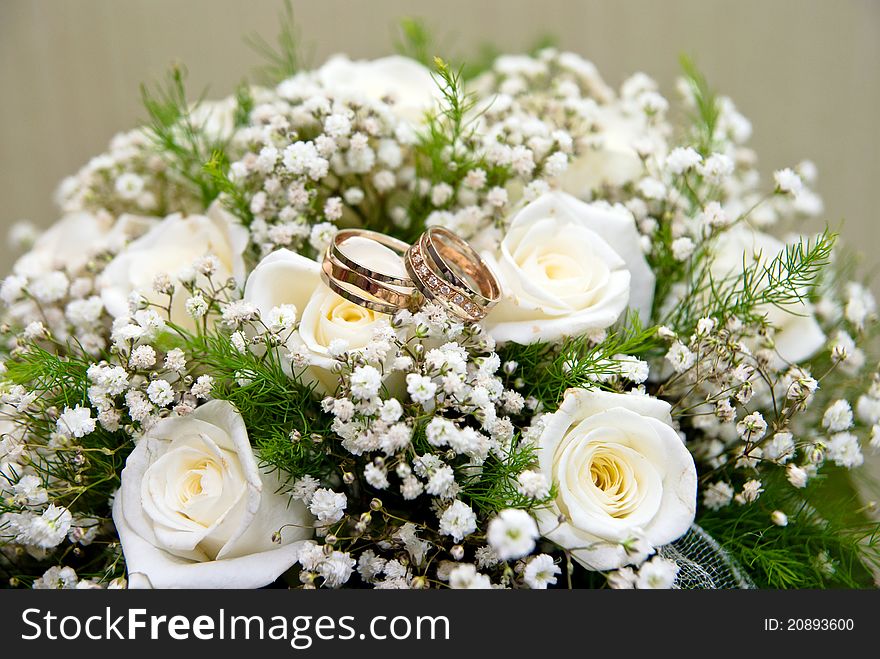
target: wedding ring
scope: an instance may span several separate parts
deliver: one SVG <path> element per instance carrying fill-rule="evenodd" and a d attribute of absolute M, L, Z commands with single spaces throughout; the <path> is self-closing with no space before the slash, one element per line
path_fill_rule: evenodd
<path fill-rule="evenodd" d="M 411 279 L 375 271 L 355 261 L 343 252 L 340 246 L 347 240 L 353 237 L 367 238 L 388 248 L 402 256 L 410 246 L 406 243 L 386 235 L 366 230 L 350 229 L 339 231 L 325 252 L 321 268 L 321 278 L 330 289 L 345 299 L 365 308 L 388 315 L 393 315 L 402 309 L 414 309 L 421 300 L 421 294 L 415 288 Z"/>
<path fill-rule="evenodd" d="M 346 255 L 339 247 L 351 237 L 363 237 L 371 240 L 390 249 L 403 257 L 410 245 L 402 241 L 387 235 L 372 231 L 361 229 L 344 229 L 338 231 L 331 242 L 329 248 L 329 254 L 338 262 L 350 270 L 375 281 L 402 287 L 413 287 L 413 280 L 375 271 L 358 263 Z"/>
<path fill-rule="evenodd" d="M 481 320 L 500 299 L 501 294 L 499 282 L 474 249 L 465 241 L 454 233 L 442 227 L 429 227 L 408 250 L 404 259 L 406 267 L 417 289 L 428 299 L 436 301 L 463 320 L 474 322 Z"/>

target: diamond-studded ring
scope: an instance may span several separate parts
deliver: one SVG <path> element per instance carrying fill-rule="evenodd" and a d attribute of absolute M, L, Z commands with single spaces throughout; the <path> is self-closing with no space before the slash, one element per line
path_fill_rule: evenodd
<path fill-rule="evenodd" d="M 451 231 L 442 227 L 429 227 L 407 251 L 404 260 L 406 268 L 415 286 L 426 299 L 438 302 L 455 315 L 464 320 L 474 322 L 481 320 L 500 299 L 501 292 L 498 280 L 478 254 L 467 242 Z"/>

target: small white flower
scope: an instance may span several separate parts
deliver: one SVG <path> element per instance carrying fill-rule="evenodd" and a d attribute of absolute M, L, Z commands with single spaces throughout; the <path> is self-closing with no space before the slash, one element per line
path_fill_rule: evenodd
<path fill-rule="evenodd" d="M 806 486 L 808 478 L 808 474 L 807 471 L 793 464 L 789 464 L 787 468 L 787 478 L 792 485 L 797 488 L 802 488 Z"/>
<path fill-rule="evenodd" d="M 803 189 L 803 183 L 799 175 L 789 168 L 775 171 L 773 175 L 776 187 L 779 192 L 791 194 L 795 196 L 799 195 Z"/>
<path fill-rule="evenodd" d="M 230 336 L 230 341 L 232 345 L 236 351 L 243 354 L 247 351 L 248 341 L 247 337 L 244 333 L 240 331 L 236 331 Z"/>
<path fill-rule="evenodd" d="M 550 178 L 555 178 L 561 175 L 568 169 L 569 163 L 568 157 L 565 153 L 559 152 L 555 152 L 544 161 L 544 175 Z"/>
<path fill-rule="evenodd" d="M 349 349 L 349 342 L 344 339 L 337 338 L 330 341 L 327 347 L 328 354 L 332 357 L 337 358 L 341 357 L 346 354 Z"/>
<path fill-rule="evenodd" d="M 795 443 L 792 434 L 788 432 L 779 432 L 774 434 L 772 438 L 764 447 L 764 457 L 783 465 L 795 455 Z"/>
<path fill-rule="evenodd" d="M 324 579 L 324 586 L 330 588 L 338 588 L 348 581 L 353 573 L 356 562 L 348 553 L 334 550 L 318 567 L 318 572 Z"/>
<path fill-rule="evenodd" d="M 56 424 L 58 432 L 70 436 L 80 438 L 94 431 L 96 426 L 96 419 L 91 417 L 91 409 L 77 405 L 73 408 L 65 407 Z"/>
<path fill-rule="evenodd" d="M 420 375 L 416 373 L 411 373 L 406 376 L 407 391 L 413 401 L 426 405 L 433 402 L 436 392 L 437 386 L 429 377 Z"/>
<path fill-rule="evenodd" d="M 386 470 L 382 467 L 380 467 L 373 463 L 368 463 L 364 469 L 364 477 L 368 484 L 373 487 L 381 490 L 386 489 L 389 485 L 389 483 Z"/>
<path fill-rule="evenodd" d="M 492 588 L 491 581 L 488 576 L 478 573 L 475 566 L 471 564 L 461 564 L 452 569 L 449 574 L 449 580 L 450 588 L 455 589 L 488 589 Z"/>
<path fill-rule="evenodd" d="M 200 292 L 185 300 L 185 310 L 192 318 L 201 318 L 208 312 L 208 304 Z"/>
<path fill-rule="evenodd" d="M 479 190 L 485 186 L 487 178 L 486 172 L 482 169 L 479 168 L 468 171 L 462 183 L 467 187 L 474 190 Z"/>
<path fill-rule="evenodd" d="M 70 281 L 63 272 L 57 271 L 42 274 L 30 283 L 30 291 L 35 298 L 40 302 L 45 303 L 51 303 L 56 302 L 66 295 Z"/>
<path fill-rule="evenodd" d="M 634 589 L 638 578 L 637 573 L 630 567 L 624 567 L 608 573 L 607 576 L 609 587 L 613 589 Z"/>
<path fill-rule="evenodd" d="M 880 449 L 880 424 L 876 424 L 872 426 L 871 435 L 869 444 L 872 449 L 876 450 Z"/>
<path fill-rule="evenodd" d="M 707 204 L 700 215 L 700 222 L 706 226 L 714 228 L 723 228 L 729 225 L 731 220 L 719 203 L 714 201 Z"/>
<path fill-rule="evenodd" d="M 761 482 L 757 480 L 753 479 L 743 484 L 743 488 L 741 493 L 738 497 L 738 503 L 752 503 L 758 499 L 763 490 Z"/>
<path fill-rule="evenodd" d="M 48 501 L 48 494 L 41 480 L 36 476 L 32 474 L 24 474 L 12 488 L 15 501 L 23 505 L 34 506 L 42 505 Z"/>
<path fill-rule="evenodd" d="M 320 255 L 325 251 L 338 230 L 336 226 L 329 222 L 323 222 L 314 225 L 310 232 L 309 239 L 309 243 Z M 341 214 L 341 202 L 337 199 L 336 203 L 330 208 L 331 214 L 335 215 L 337 210 Z M 325 205 L 325 214 L 327 214 L 327 209 Z"/>
<path fill-rule="evenodd" d="M 288 332 L 292 330 L 295 324 L 297 317 L 297 309 L 295 305 L 289 304 L 284 304 L 270 308 L 265 321 L 270 332 L 277 333 Z"/>
<path fill-rule="evenodd" d="M 665 357 L 666 361 L 670 363 L 676 373 L 683 373 L 692 367 L 696 361 L 696 356 L 683 343 L 676 341 L 670 348 Z"/>
<path fill-rule="evenodd" d="M 3 284 L 0 287 L 0 299 L 8 305 L 13 303 L 20 299 L 23 294 L 24 290 L 27 285 L 27 278 L 17 275 L 10 275 L 3 280 Z"/>
<path fill-rule="evenodd" d="M 550 486 L 545 475 L 539 471 L 529 470 L 525 470 L 518 475 L 517 480 L 517 490 L 525 496 L 538 500 L 545 499 L 550 494 Z"/>
<path fill-rule="evenodd" d="M 443 206 L 452 196 L 453 192 L 453 188 L 449 185 L 445 183 L 441 183 L 434 186 L 431 191 L 431 201 L 434 206 Z"/>
<path fill-rule="evenodd" d="M 143 178 L 131 172 L 125 172 L 118 177 L 115 182 L 115 189 L 121 198 L 127 200 L 132 200 L 137 198 L 142 192 L 144 188 L 144 182 Z"/>
<path fill-rule="evenodd" d="M 46 571 L 40 578 L 34 581 L 32 589 L 76 589 L 79 582 L 76 572 L 71 567 L 65 567 L 53 566 Z"/>
<path fill-rule="evenodd" d="M 455 487 L 454 470 L 448 465 L 443 465 L 435 470 L 430 476 L 427 484 L 425 490 L 428 494 L 445 498 L 450 498 L 450 495 L 454 495 Z"/>
<path fill-rule="evenodd" d="M 534 549 L 536 540 L 540 535 L 535 521 L 529 513 L 523 510 L 515 509 L 504 509 L 488 524 L 487 537 L 489 544 L 495 551 L 501 560 L 508 560 L 522 557 L 528 554 Z"/>
<path fill-rule="evenodd" d="M 554 562 L 552 557 L 547 554 L 540 554 L 530 559 L 523 570 L 523 578 L 526 585 L 533 589 L 545 589 L 550 585 L 555 585 L 557 581 L 556 575 L 560 574 L 561 570 Z"/>
<path fill-rule="evenodd" d="M 844 399 L 838 399 L 831 404 L 826 410 L 822 419 L 822 426 L 832 432 L 838 432 L 846 430 L 853 426 L 853 416 L 851 407 L 848 401 Z"/>
<path fill-rule="evenodd" d="M 412 437 L 412 429 L 406 423 L 396 423 L 389 428 L 381 436 L 379 442 L 379 447 L 389 456 L 399 452 L 406 448 L 410 444 Z"/>
<path fill-rule="evenodd" d="M 738 435 L 745 441 L 750 442 L 754 442 L 762 438 L 765 434 L 767 430 L 767 424 L 760 412 L 753 412 L 737 423 L 736 428 Z"/>
<path fill-rule="evenodd" d="M 668 589 L 672 587 L 679 570 L 678 566 L 675 562 L 656 556 L 641 566 L 639 570 L 636 585 L 639 589 Z"/>
<path fill-rule="evenodd" d="M 320 482 L 316 479 L 308 474 L 294 481 L 290 491 L 290 496 L 306 503 L 310 502 L 314 493 L 319 489 Z"/>
<path fill-rule="evenodd" d="M 394 397 L 383 402 L 380 411 L 380 419 L 387 423 L 393 423 L 400 419 L 403 413 L 403 409 L 401 403 Z"/>
<path fill-rule="evenodd" d="M 72 523 L 72 515 L 66 508 L 50 504 L 42 515 L 33 519 L 26 533 L 25 544 L 29 544 L 46 549 L 55 547 L 61 543 L 67 535 Z"/>
<path fill-rule="evenodd" d="M 654 178 L 648 177 L 641 180 L 637 185 L 637 189 L 645 199 L 659 200 L 664 198 L 666 194 L 666 185 Z"/>
<path fill-rule="evenodd" d="M 159 379 L 150 383 L 147 388 L 147 395 L 151 402 L 160 407 L 166 406 L 174 401 L 174 392 L 172 387 L 169 382 L 163 379 Z"/>
<path fill-rule="evenodd" d="M 489 205 L 496 208 L 501 208 L 507 204 L 508 200 L 508 193 L 506 189 L 496 186 L 489 190 L 486 195 L 486 200 Z"/>
<path fill-rule="evenodd" d="M 377 396 L 382 383 L 382 375 L 375 367 L 368 365 L 355 367 L 350 379 L 352 395 L 362 400 L 368 400 Z"/>
<path fill-rule="evenodd" d="M 135 369 L 146 369 L 152 367 L 156 361 L 156 352 L 150 345 L 141 345 L 134 349 L 131 353 L 129 360 L 129 365 Z"/>
<path fill-rule="evenodd" d="M 174 348 L 166 353 L 164 363 L 164 367 L 168 370 L 179 373 L 183 372 L 186 367 L 186 362 L 185 353 L 180 348 Z"/>
<path fill-rule="evenodd" d="M 774 510 L 771 514 L 771 519 L 772 523 L 778 526 L 783 527 L 788 526 L 788 516 L 783 512 L 779 510 Z"/>
<path fill-rule="evenodd" d="M 649 373 L 649 366 L 647 362 L 632 356 L 626 355 L 616 355 L 612 358 L 617 362 L 617 366 L 621 377 L 636 384 L 640 384 L 647 380 Z"/>
<path fill-rule="evenodd" d="M 733 174 L 735 166 L 733 160 L 728 156 L 723 154 L 715 153 L 708 157 L 698 169 L 701 175 L 710 183 L 716 184 L 721 183 L 728 177 Z"/>
<path fill-rule="evenodd" d="M 212 390 L 214 381 L 212 376 L 205 374 L 198 377 L 195 383 L 192 385 L 191 392 L 194 397 L 207 400 Z"/>
<path fill-rule="evenodd" d="M 342 519 L 347 503 L 345 495 L 325 488 L 315 490 L 311 497 L 309 507 L 310 512 L 316 516 L 320 522 L 327 524 L 332 524 Z"/>
<path fill-rule="evenodd" d="M 856 410 L 858 416 L 861 421 L 869 425 L 876 424 L 880 419 L 880 399 L 869 395 L 861 395 L 857 401 Z"/>
<path fill-rule="evenodd" d="M 676 239 L 672 242 L 671 247 L 674 258 L 679 261 L 685 261 L 692 255 L 696 247 L 696 246 L 692 239 L 686 236 L 684 236 Z"/>
<path fill-rule="evenodd" d="M 436 447 L 446 446 L 450 444 L 450 439 L 459 434 L 459 430 L 453 421 L 442 417 L 434 417 L 427 425 L 425 430 L 428 443 Z"/>
<path fill-rule="evenodd" d="M 732 487 L 729 483 L 722 481 L 718 481 L 706 487 L 703 494 L 703 504 L 711 510 L 718 510 L 730 504 L 733 499 L 734 491 Z"/>
<path fill-rule="evenodd" d="M 670 152 L 666 159 L 666 167 L 674 174 L 679 175 L 695 167 L 702 161 L 702 157 L 697 151 L 690 147 L 677 147 Z"/>
<path fill-rule="evenodd" d="M 244 323 L 253 319 L 256 314 L 256 307 L 251 303 L 245 300 L 238 300 L 228 304 L 223 308 L 222 317 L 224 324 L 231 328 L 238 328 Z"/>
<path fill-rule="evenodd" d="M 34 341 L 48 336 L 48 332 L 47 330 L 41 321 L 31 321 L 24 329 L 23 333 L 25 340 Z"/>
<path fill-rule="evenodd" d="M 477 527 L 477 519 L 475 514 L 471 507 L 459 500 L 455 500 L 442 514 L 440 518 L 439 530 L 441 534 L 451 536 L 455 542 L 459 542 L 468 535 L 476 531 Z"/>
<path fill-rule="evenodd" d="M 373 582 L 383 571 L 386 563 L 386 559 L 379 557 L 371 550 L 364 550 L 361 554 L 358 560 L 358 564 L 357 571 L 366 582 Z"/>
<path fill-rule="evenodd" d="M 828 452 L 828 456 L 836 465 L 847 468 L 851 468 L 859 466 L 863 464 L 864 458 L 860 448 L 858 437 L 854 434 L 850 432 L 839 432 L 831 436 L 827 448 Z"/>

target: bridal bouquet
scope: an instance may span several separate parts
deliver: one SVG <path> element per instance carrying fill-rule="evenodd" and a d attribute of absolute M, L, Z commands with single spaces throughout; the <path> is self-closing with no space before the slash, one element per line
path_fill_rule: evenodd
<path fill-rule="evenodd" d="M 810 587 L 869 585 L 878 555 L 877 529 L 855 494 L 851 473 L 880 442 L 880 379 L 869 351 L 877 305 L 831 231 L 805 233 L 804 220 L 824 213 L 810 161 L 760 177 L 747 119 L 685 62 L 675 112 L 649 76 L 636 73 L 615 90 L 579 55 L 548 48 L 459 68 L 413 47 L 407 53 L 364 62 L 337 55 L 315 70 L 297 69 L 294 57 L 276 57 L 272 84 L 244 86 L 225 100 L 191 102 L 180 69 L 143 97 L 150 122 L 113 138 L 108 149 L 59 186 L 60 221 L 38 236 L 19 226 L 14 236 L 29 247 L 2 283 L 2 374 L 0 380 L 0 568 L 8 585 L 41 588 L 253 588 L 273 584 L 299 588 Z"/>

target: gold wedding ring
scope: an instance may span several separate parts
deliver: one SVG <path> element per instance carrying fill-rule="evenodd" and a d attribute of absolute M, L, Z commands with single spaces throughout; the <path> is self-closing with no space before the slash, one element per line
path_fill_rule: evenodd
<path fill-rule="evenodd" d="M 413 288 L 413 283 L 411 279 L 394 276 L 384 273 L 377 272 L 358 263 L 347 256 L 339 247 L 349 238 L 356 237 L 367 238 L 394 251 L 403 257 L 410 245 L 393 237 L 373 231 L 357 229 L 344 229 L 338 231 L 329 245 L 330 256 L 336 261 L 350 270 L 378 282 L 406 288 Z"/>
<path fill-rule="evenodd" d="M 340 230 L 334 237 L 324 255 L 321 270 L 321 277 L 328 287 L 343 298 L 368 309 L 393 316 L 401 309 L 415 310 L 427 299 L 438 303 L 455 316 L 465 321 L 476 322 L 482 319 L 501 297 L 500 286 L 497 279 L 474 249 L 465 241 L 450 230 L 440 227 L 431 227 L 424 232 L 412 246 L 392 237 L 372 231 L 357 229 Z M 345 253 L 341 246 L 352 237 L 367 238 L 401 255 L 409 277 L 377 271 L 355 260 Z"/>
<path fill-rule="evenodd" d="M 453 314 L 466 321 L 475 322 L 481 320 L 500 299 L 501 292 L 498 280 L 474 249 L 468 243 L 451 231 L 442 227 L 429 227 L 407 251 L 404 259 L 406 268 L 416 288 L 428 299 L 438 302 Z"/>
<path fill-rule="evenodd" d="M 343 252 L 341 246 L 345 241 L 353 237 L 366 238 L 386 247 L 402 256 L 410 246 L 406 243 L 381 233 L 358 229 L 347 229 L 337 232 L 324 254 L 321 270 L 321 277 L 328 287 L 343 298 L 365 308 L 381 313 L 392 315 L 403 309 L 414 309 L 421 302 L 421 296 L 411 279 L 375 271 L 357 262 Z"/>

